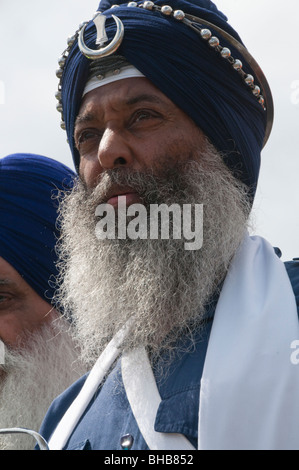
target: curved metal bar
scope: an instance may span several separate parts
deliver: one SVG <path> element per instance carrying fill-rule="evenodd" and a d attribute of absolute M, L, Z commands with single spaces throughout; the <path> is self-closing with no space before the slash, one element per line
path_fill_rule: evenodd
<path fill-rule="evenodd" d="M 117 50 L 121 43 L 123 39 L 124 33 L 124 26 L 122 22 L 119 18 L 112 14 L 112 17 L 116 23 L 117 29 L 116 33 L 113 39 L 107 46 L 101 47 L 98 49 L 92 49 L 86 46 L 84 40 L 84 34 L 86 27 L 86 25 L 82 28 L 79 34 L 78 40 L 78 44 L 79 48 L 83 55 L 89 59 L 94 60 L 113 54 Z"/>
<path fill-rule="evenodd" d="M 36 441 L 39 446 L 40 450 L 49 450 L 48 444 L 46 440 L 38 433 L 34 431 L 24 428 L 7 428 L 5 429 L 0 429 L 0 434 L 11 434 L 22 433 L 31 435 Z"/>

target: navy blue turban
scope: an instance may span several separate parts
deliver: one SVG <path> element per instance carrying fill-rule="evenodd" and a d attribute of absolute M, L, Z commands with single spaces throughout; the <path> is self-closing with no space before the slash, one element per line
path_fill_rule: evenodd
<path fill-rule="evenodd" d="M 266 123 L 266 113 L 256 98 L 237 72 L 211 48 L 188 26 L 157 11 L 149 11 L 142 8 L 129 7 L 121 1 L 118 8 L 109 9 L 116 0 L 103 0 L 98 8 L 106 15 L 106 32 L 110 42 L 114 36 L 117 28 L 111 14 L 115 15 L 124 23 L 124 38 L 116 53 L 122 55 L 142 73 L 180 108 L 193 119 L 223 156 L 225 162 L 235 175 L 250 188 L 250 195 L 254 198 L 260 167 L 260 155 L 265 135 Z M 88 77 L 90 60 L 83 56 L 75 42 L 66 61 L 62 78 L 62 96 L 63 116 L 75 165 L 78 169 L 79 155 L 75 147 L 73 136 L 75 122 L 80 106 L 83 89 Z M 239 35 L 228 23 L 225 17 L 210 0 L 195 0 L 191 2 L 184 0 L 159 0 L 153 3 L 161 6 L 166 4 L 203 19 L 219 27 L 241 42 Z M 247 74 L 254 74 L 252 68 L 234 47 L 209 26 L 209 30 L 221 40 L 221 46 L 229 48 L 234 58 L 242 61 Z M 87 26 L 84 35 L 84 40 L 87 47 L 95 50 L 96 29 L 92 20 Z M 257 79 L 255 84 L 260 85 Z"/>
<path fill-rule="evenodd" d="M 66 191 L 70 189 L 75 175 L 68 167 L 52 159 L 38 155 L 26 154 L 14 154 L 0 159 L 0 257 L 4 258 L 23 278 L 35 291 L 38 295 L 50 303 L 54 293 L 54 288 L 49 281 L 51 277 L 57 275 L 55 245 L 57 241 L 58 231 L 56 225 L 58 200 L 54 200 L 59 190 Z"/>

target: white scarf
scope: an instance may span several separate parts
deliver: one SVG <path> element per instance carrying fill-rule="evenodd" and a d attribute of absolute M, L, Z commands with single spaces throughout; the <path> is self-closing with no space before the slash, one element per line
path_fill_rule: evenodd
<path fill-rule="evenodd" d="M 234 259 L 226 278 L 216 309 L 201 382 L 199 416 L 199 429 L 198 448 L 204 450 L 219 449 L 299 449 L 299 372 L 291 360 L 291 343 L 299 337 L 298 315 L 293 291 L 283 263 L 279 260 L 270 244 L 260 237 L 246 237 Z M 189 450 L 194 449 L 183 435 L 155 432 L 153 426 L 158 406 L 161 400 L 145 351 L 137 350 L 122 357 L 122 374 L 127 396 L 141 433 L 151 450 Z M 107 371 L 117 356 L 122 339 L 132 326 L 131 322 L 110 344 L 100 357 L 87 379 L 82 390 L 56 428 L 49 444 L 51 450 L 63 448 Z"/>

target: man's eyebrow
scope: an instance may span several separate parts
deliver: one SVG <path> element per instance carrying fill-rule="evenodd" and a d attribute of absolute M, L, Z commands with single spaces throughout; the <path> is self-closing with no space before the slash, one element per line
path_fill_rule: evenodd
<path fill-rule="evenodd" d="M 88 113 L 84 114 L 79 114 L 76 119 L 75 123 L 75 127 L 82 123 L 84 124 L 84 123 L 93 121 L 95 118 L 93 114 L 91 113 Z"/>

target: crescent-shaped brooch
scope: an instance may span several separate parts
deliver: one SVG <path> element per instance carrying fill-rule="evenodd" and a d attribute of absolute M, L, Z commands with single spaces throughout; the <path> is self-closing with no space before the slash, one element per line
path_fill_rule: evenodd
<path fill-rule="evenodd" d="M 96 42 L 100 47 L 97 49 L 92 49 L 86 46 L 84 39 L 84 34 L 87 24 L 82 28 L 79 34 L 78 41 L 78 45 L 80 50 L 84 56 L 91 60 L 94 60 L 108 56 L 112 54 L 117 50 L 121 43 L 123 39 L 124 33 L 124 26 L 122 22 L 119 18 L 114 15 L 112 15 L 117 27 L 116 33 L 110 44 L 104 45 L 108 40 L 105 29 L 105 25 L 106 17 L 100 13 L 95 16 L 93 20 L 95 24 L 97 31 L 97 38 Z"/>

